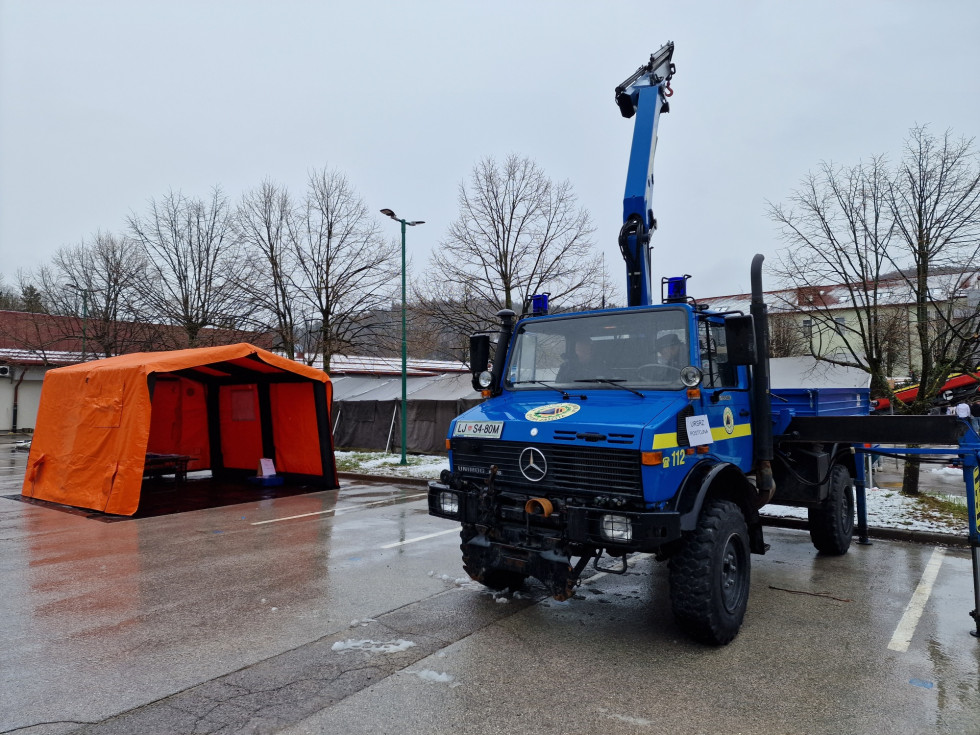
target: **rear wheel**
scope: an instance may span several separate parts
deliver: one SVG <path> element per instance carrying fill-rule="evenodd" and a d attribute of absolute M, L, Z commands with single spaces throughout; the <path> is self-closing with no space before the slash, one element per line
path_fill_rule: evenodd
<path fill-rule="evenodd" d="M 725 645 L 735 638 L 741 626 L 747 606 L 750 582 L 750 550 L 747 528 L 743 514 L 735 502 L 716 500 L 704 505 L 695 530 L 685 538 L 677 554 L 671 558 L 669 573 L 671 602 L 674 615 L 679 627 L 696 640 L 713 645 Z"/>
<path fill-rule="evenodd" d="M 819 506 L 808 510 L 808 515 L 811 540 L 814 546 L 819 552 L 830 555 L 842 555 L 848 551 L 853 534 L 855 514 L 854 497 L 851 478 L 847 469 L 839 464 L 832 469 L 829 495 Z"/>

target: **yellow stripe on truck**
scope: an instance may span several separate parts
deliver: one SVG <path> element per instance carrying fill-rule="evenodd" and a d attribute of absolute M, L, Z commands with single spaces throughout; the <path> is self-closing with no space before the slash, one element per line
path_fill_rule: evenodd
<path fill-rule="evenodd" d="M 713 441 L 722 441 L 730 439 L 745 437 L 751 435 L 751 424 L 747 423 L 736 424 L 732 433 L 729 435 L 723 427 L 711 427 Z M 652 450 L 668 449 L 679 447 L 676 431 L 675 433 L 668 433 L 656 434 L 653 439 Z"/>
<path fill-rule="evenodd" d="M 715 441 L 743 437 L 751 435 L 751 425 L 747 423 L 742 424 L 736 424 L 732 433 L 728 434 L 724 427 L 712 428 L 712 437 Z"/>

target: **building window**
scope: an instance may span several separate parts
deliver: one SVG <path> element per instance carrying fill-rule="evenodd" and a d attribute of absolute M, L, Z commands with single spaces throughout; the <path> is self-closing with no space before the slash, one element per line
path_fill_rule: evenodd
<path fill-rule="evenodd" d="M 812 319 L 802 319 L 802 330 L 804 338 L 811 339 L 813 335 L 813 324 Z"/>
<path fill-rule="evenodd" d="M 838 335 L 843 335 L 845 330 L 846 318 L 844 317 L 838 317 L 834 319 L 835 325 L 835 330 Z"/>

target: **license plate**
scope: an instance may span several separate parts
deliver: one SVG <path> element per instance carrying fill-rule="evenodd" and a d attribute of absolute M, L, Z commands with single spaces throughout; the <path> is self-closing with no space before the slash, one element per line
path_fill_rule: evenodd
<path fill-rule="evenodd" d="M 504 425 L 503 421 L 460 421 L 456 423 L 453 436 L 458 437 L 500 438 Z"/>

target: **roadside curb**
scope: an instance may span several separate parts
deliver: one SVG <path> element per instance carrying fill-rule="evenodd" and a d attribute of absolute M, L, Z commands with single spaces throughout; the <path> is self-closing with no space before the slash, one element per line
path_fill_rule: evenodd
<path fill-rule="evenodd" d="M 344 479 L 371 482 L 382 482 L 392 484 L 403 484 L 426 487 L 430 480 L 425 478 L 405 477 L 394 475 L 375 475 L 359 473 L 342 472 L 338 472 L 338 477 Z"/>
<path fill-rule="evenodd" d="M 936 532 L 889 528 L 868 527 L 868 537 L 873 538 L 923 544 L 962 547 L 969 548 L 970 544 L 968 534 L 964 531 L 963 536 Z M 375 475 L 359 473 L 338 472 L 340 478 L 367 482 L 403 484 L 426 487 L 430 479 L 387 475 Z M 801 530 L 810 530 L 807 521 L 800 519 L 773 517 L 762 515 L 763 526 Z"/>

